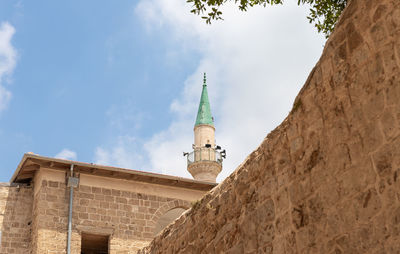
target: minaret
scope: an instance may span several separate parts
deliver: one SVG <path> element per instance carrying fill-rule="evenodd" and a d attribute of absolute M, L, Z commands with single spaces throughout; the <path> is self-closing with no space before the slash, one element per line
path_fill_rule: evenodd
<path fill-rule="evenodd" d="M 219 151 L 221 148 L 215 144 L 215 133 L 214 120 L 211 114 L 206 82 L 206 74 L 204 73 L 203 87 L 201 97 L 194 129 L 194 138 L 193 151 L 190 153 L 186 153 L 188 162 L 188 171 L 190 172 L 194 179 L 211 182 L 216 182 L 216 178 L 222 169 L 222 161 L 225 156 L 225 151 Z"/>

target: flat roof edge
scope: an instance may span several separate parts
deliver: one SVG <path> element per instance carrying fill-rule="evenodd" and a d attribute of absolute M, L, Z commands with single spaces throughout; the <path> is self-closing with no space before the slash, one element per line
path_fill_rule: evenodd
<path fill-rule="evenodd" d="M 23 169 L 25 164 L 29 160 L 36 160 L 46 162 L 50 162 L 68 165 L 72 164 L 80 168 L 91 169 L 96 169 L 114 173 L 117 174 L 124 174 L 136 176 L 138 178 L 137 181 L 142 181 L 151 183 L 156 184 L 165 185 L 169 185 L 170 182 L 173 186 L 185 188 L 190 188 L 190 184 L 193 189 L 211 189 L 218 184 L 209 182 L 175 176 L 166 175 L 157 173 L 141 171 L 129 169 L 110 166 L 101 165 L 90 163 L 81 162 L 49 157 L 39 155 L 30 153 L 25 153 L 18 166 L 16 170 L 10 180 L 10 183 L 15 183 L 18 179 L 18 177 Z M 81 172 L 84 174 L 88 174 L 88 172 Z M 95 176 L 97 174 L 91 173 Z M 113 177 L 111 174 L 109 177 Z M 126 180 L 132 180 L 131 178 Z"/>

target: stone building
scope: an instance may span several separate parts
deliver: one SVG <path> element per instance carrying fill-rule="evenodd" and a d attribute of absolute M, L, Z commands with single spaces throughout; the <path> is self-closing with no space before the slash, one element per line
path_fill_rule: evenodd
<path fill-rule="evenodd" d="M 109 253 L 113 254 L 134 253 L 140 248 L 147 245 L 163 228 L 179 216 L 216 185 L 215 180 L 222 167 L 222 158 L 214 139 L 214 127 L 209 104 L 205 79 L 196 123 L 194 151 L 188 155 L 188 168 L 195 179 L 191 179 L 112 167 L 41 156 L 31 153 L 25 154 L 8 184 L 0 184 L 0 218 L 1 240 L 0 253 L 74 253 L 95 254 Z"/>

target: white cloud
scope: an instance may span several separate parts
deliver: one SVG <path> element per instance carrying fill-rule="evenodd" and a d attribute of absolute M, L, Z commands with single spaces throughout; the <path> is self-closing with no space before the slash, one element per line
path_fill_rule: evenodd
<path fill-rule="evenodd" d="M 17 55 L 15 48 L 12 46 L 11 41 L 13 36 L 15 32 L 15 28 L 7 22 L 0 23 L 0 112 L 6 109 L 12 96 L 11 92 L 4 87 L 4 83 L 10 80 L 6 79 L 9 78 L 15 68 Z"/>
<path fill-rule="evenodd" d="M 148 161 L 149 167 L 160 173 L 174 175 L 191 178 L 191 175 L 186 170 L 186 160 L 183 156 L 183 151 L 188 151 L 193 141 L 193 137 L 191 131 L 193 128 L 192 122 L 183 119 L 174 123 L 166 130 L 156 134 L 143 145 L 148 156 Z"/>
<path fill-rule="evenodd" d="M 144 161 L 143 154 L 142 156 L 139 152 L 141 148 L 141 142 L 138 142 L 135 137 L 127 136 L 120 136 L 117 138 L 117 142 L 106 148 L 102 147 L 97 147 L 95 151 L 95 156 L 94 160 L 96 164 L 115 166 L 125 168 L 135 169 L 139 170 L 143 169 Z"/>
<path fill-rule="evenodd" d="M 113 105 L 104 113 L 108 121 L 108 130 L 109 136 L 112 136 L 112 140 L 103 140 L 104 144 L 95 148 L 94 162 L 97 164 L 106 165 L 141 170 L 150 170 L 149 165 L 145 159 L 146 155 L 143 151 L 143 143 L 142 139 L 136 137 L 136 133 L 142 128 L 143 124 L 148 117 L 141 111 L 137 109 L 133 103 L 129 102 L 125 102 L 118 105 Z"/>
<path fill-rule="evenodd" d="M 0 112 L 7 108 L 8 105 L 10 100 L 11 100 L 11 92 L 6 89 L 0 84 Z"/>
<path fill-rule="evenodd" d="M 322 51 L 324 40 L 323 35 L 317 35 L 315 30 L 306 20 L 307 9 L 288 2 L 283 6 L 253 8 L 246 13 L 239 12 L 236 7 L 227 5 L 223 11 L 225 21 L 215 22 L 210 26 L 205 25 L 202 19 L 189 13 L 190 6 L 180 0 L 145 0 L 138 5 L 136 13 L 142 15 L 146 25 L 155 29 L 168 29 L 182 48 L 189 47 L 202 53 L 202 57 L 198 67 L 185 83 L 184 91 L 171 105 L 171 109 L 177 116 L 173 124 L 166 130 L 154 136 L 145 146 L 149 154 L 151 165 L 155 168 L 162 168 L 164 173 L 187 176 L 185 162 L 179 158 L 177 153 L 183 149 L 190 150 L 193 138 L 193 127 L 197 105 L 201 91 L 201 72 L 207 71 L 209 92 L 212 110 L 216 120 L 216 142 L 228 150 L 223 172 L 218 179 L 221 180 L 228 176 L 263 139 L 275 127 L 284 119 L 290 110 L 294 99 Z"/>
<path fill-rule="evenodd" d="M 55 158 L 70 160 L 72 160 L 76 161 L 77 159 L 77 153 L 74 151 L 68 149 L 64 149 L 56 155 L 55 154 Z"/>
<path fill-rule="evenodd" d="M 195 71 L 185 81 L 183 92 L 171 103 L 170 110 L 174 117 L 172 123 L 167 129 L 155 134 L 151 139 L 143 141 L 144 152 L 136 148 L 135 153 L 143 154 L 147 161 L 141 161 L 142 169 L 151 168 L 166 174 L 190 177 L 186 169 L 186 162 L 182 155 L 182 151 L 190 151 L 193 140 L 193 130 L 201 89 L 203 71 L 207 71 L 208 89 L 212 111 L 216 121 L 216 142 L 227 150 L 227 158 L 224 162 L 224 168 L 217 180 L 221 181 L 237 167 L 253 149 L 257 147 L 266 135 L 284 119 L 290 110 L 294 99 L 322 51 L 324 40 L 306 20 L 307 8 L 288 2 L 283 6 L 253 8 L 242 14 L 235 6 L 227 5 L 224 9 L 224 21 L 215 22 L 209 27 L 200 17 L 190 14 L 190 6 L 182 0 L 143 0 L 137 5 L 135 14 L 141 16 L 144 24 L 148 29 L 149 35 L 162 31 L 167 31 L 170 37 L 174 40 L 176 48 L 170 50 L 191 50 L 200 53 L 201 58 Z M 105 157 L 116 153 L 110 150 Z M 127 149 L 124 153 L 131 154 Z"/>

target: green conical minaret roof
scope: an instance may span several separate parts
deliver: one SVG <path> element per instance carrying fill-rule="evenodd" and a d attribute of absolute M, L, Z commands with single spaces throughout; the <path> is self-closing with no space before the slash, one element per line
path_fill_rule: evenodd
<path fill-rule="evenodd" d="M 214 126 L 214 122 L 211 113 L 210 105 L 208 97 L 207 87 L 206 82 L 206 74 L 204 73 L 203 87 L 199 106 L 196 120 L 195 125 L 195 126 L 203 124 L 207 124 L 213 126 Z"/>

